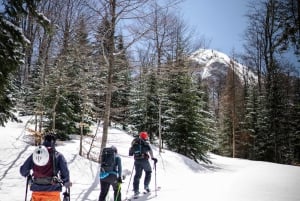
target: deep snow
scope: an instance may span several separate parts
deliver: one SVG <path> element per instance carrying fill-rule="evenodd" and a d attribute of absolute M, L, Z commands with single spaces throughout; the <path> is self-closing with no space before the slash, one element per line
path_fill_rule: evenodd
<path fill-rule="evenodd" d="M 167 201 L 175 200 L 177 201 L 189 199 L 190 200 L 221 201 L 300 201 L 300 167 L 263 162 L 228 158 L 212 154 L 210 156 L 212 165 L 198 164 L 179 154 L 166 150 L 159 154 L 157 148 L 153 146 L 155 155 L 158 159 L 156 175 L 156 184 L 162 189 L 147 196 L 143 196 L 140 200 Z M 0 145 L 0 201 L 19 201 L 24 200 L 25 194 L 25 185 L 26 179 L 19 174 L 19 168 L 28 156 L 31 154 L 35 147 L 29 144 L 29 132 L 24 128 L 33 126 L 26 123 L 31 117 L 22 117 L 23 123 L 10 122 L 4 127 L 0 127 L 1 140 Z M 98 201 L 99 191 L 98 164 L 78 155 L 79 149 L 79 137 L 74 135 L 74 139 L 68 142 L 58 142 L 57 150 L 63 153 L 67 160 L 69 167 L 73 184 L 71 191 L 71 201 Z M 132 172 L 133 167 L 133 159 L 128 156 L 128 151 L 132 137 L 124 132 L 116 128 L 109 129 L 109 145 L 113 145 L 117 146 L 122 159 L 124 174 Z M 132 178 L 129 186 L 130 174 L 128 174 L 122 185 L 122 198 L 128 197 L 132 192 Z M 153 171 L 150 187 L 154 190 L 155 182 L 155 171 Z M 88 149 L 87 143 L 91 140 L 86 136 L 84 147 Z M 97 154 L 98 150 L 93 148 L 93 152 Z M 112 197 L 112 188 L 109 195 Z M 28 201 L 30 196 L 30 191 L 27 199 Z M 100 141 L 99 138 L 97 144 L 99 145 Z"/>

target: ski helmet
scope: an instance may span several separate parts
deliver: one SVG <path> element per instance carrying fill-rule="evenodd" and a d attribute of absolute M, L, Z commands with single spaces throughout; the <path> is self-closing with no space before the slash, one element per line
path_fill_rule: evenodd
<path fill-rule="evenodd" d="M 44 136 L 44 141 L 56 141 L 56 136 L 55 132 L 47 132 Z"/>
<path fill-rule="evenodd" d="M 113 152 L 117 153 L 117 148 L 116 147 L 112 145 L 111 148 L 115 151 Z"/>
<path fill-rule="evenodd" d="M 146 140 L 148 139 L 148 133 L 146 132 L 141 132 L 140 135 L 139 135 L 141 139 Z"/>
<path fill-rule="evenodd" d="M 56 134 L 53 132 L 47 132 L 44 136 L 44 140 L 43 145 L 47 147 L 50 147 L 55 144 L 56 138 Z"/>
<path fill-rule="evenodd" d="M 42 145 L 40 145 L 34 150 L 33 155 L 33 161 L 35 165 L 39 166 L 43 166 L 47 164 L 49 160 L 49 153 L 46 147 Z"/>

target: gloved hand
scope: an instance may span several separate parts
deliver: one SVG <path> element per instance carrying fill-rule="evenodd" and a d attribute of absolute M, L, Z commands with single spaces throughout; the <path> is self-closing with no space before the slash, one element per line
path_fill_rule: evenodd
<path fill-rule="evenodd" d="M 70 182 L 65 182 L 64 185 L 66 188 L 70 188 L 72 185 L 72 183 Z"/>
<path fill-rule="evenodd" d="M 30 173 L 27 177 L 27 181 L 28 185 L 31 185 L 33 182 L 32 174 L 31 176 Z"/>
<path fill-rule="evenodd" d="M 117 180 L 118 183 L 122 183 L 122 178 L 120 177 L 118 177 Z"/>
<path fill-rule="evenodd" d="M 27 178 L 30 182 L 32 179 L 32 175 L 30 173 L 27 177 Z"/>
<path fill-rule="evenodd" d="M 154 162 L 156 164 L 158 160 L 156 160 L 158 159 L 153 157 L 152 159 Z"/>

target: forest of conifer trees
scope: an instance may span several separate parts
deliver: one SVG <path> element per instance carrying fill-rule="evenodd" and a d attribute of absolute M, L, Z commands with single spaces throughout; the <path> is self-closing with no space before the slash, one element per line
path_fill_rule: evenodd
<path fill-rule="evenodd" d="M 255 82 L 249 82 L 247 78 L 249 72 L 244 72 L 243 77 L 237 76 L 235 62 L 230 62 L 226 75 L 221 78 L 215 91 L 211 91 L 210 82 L 195 73 L 202 67 L 189 59 L 191 54 L 200 48 L 207 48 L 205 38 L 195 42 L 190 39 L 194 33 L 178 13 L 180 1 L 135 0 L 131 1 L 111 0 L 97 0 L 93 1 L 77 0 L 33 0 L 3 0 L 0 10 L 0 123 L 3 127 L 8 120 L 18 120 L 18 115 L 33 115 L 37 133 L 53 129 L 61 140 L 68 140 L 70 134 L 78 134 L 82 137 L 91 133 L 90 126 L 97 121 L 102 123 L 101 149 L 106 146 L 109 126 L 116 125 L 134 135 L 141 131 L 149 132 L 151 142 L 157 144 L 161 149 L 165 148 L 187 156 L 196 161 L 201 160 L 209 163 L 207 152 L 214 152 L 226 156 L 288 164 L 300 163 L 300 75 L 299 63 L 293 63 L 283 56 L 287 52 L 299 58 L 300 32 L 300 2 L 296 0 L 261 0 L 249 1 L 248 22 L 244 35 L 244 54 L 230 55 L 232 60 L 244 64 L 256 77 Z"/>

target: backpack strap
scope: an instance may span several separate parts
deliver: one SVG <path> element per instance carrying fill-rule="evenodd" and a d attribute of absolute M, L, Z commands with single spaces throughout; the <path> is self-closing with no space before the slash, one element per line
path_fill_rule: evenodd
<path fill-rule="evenodd" d="M 56 161 L 56 156 L 55 141 L 53 140 L 51 141 L 52 153 L 52 164 L 53 168 L 52 168 L 53 170 L 52 183 L 63 183 L 63 182 L 59 176 L 58 178 L 57 171 L 56 163 L 57 159 Z"/>

